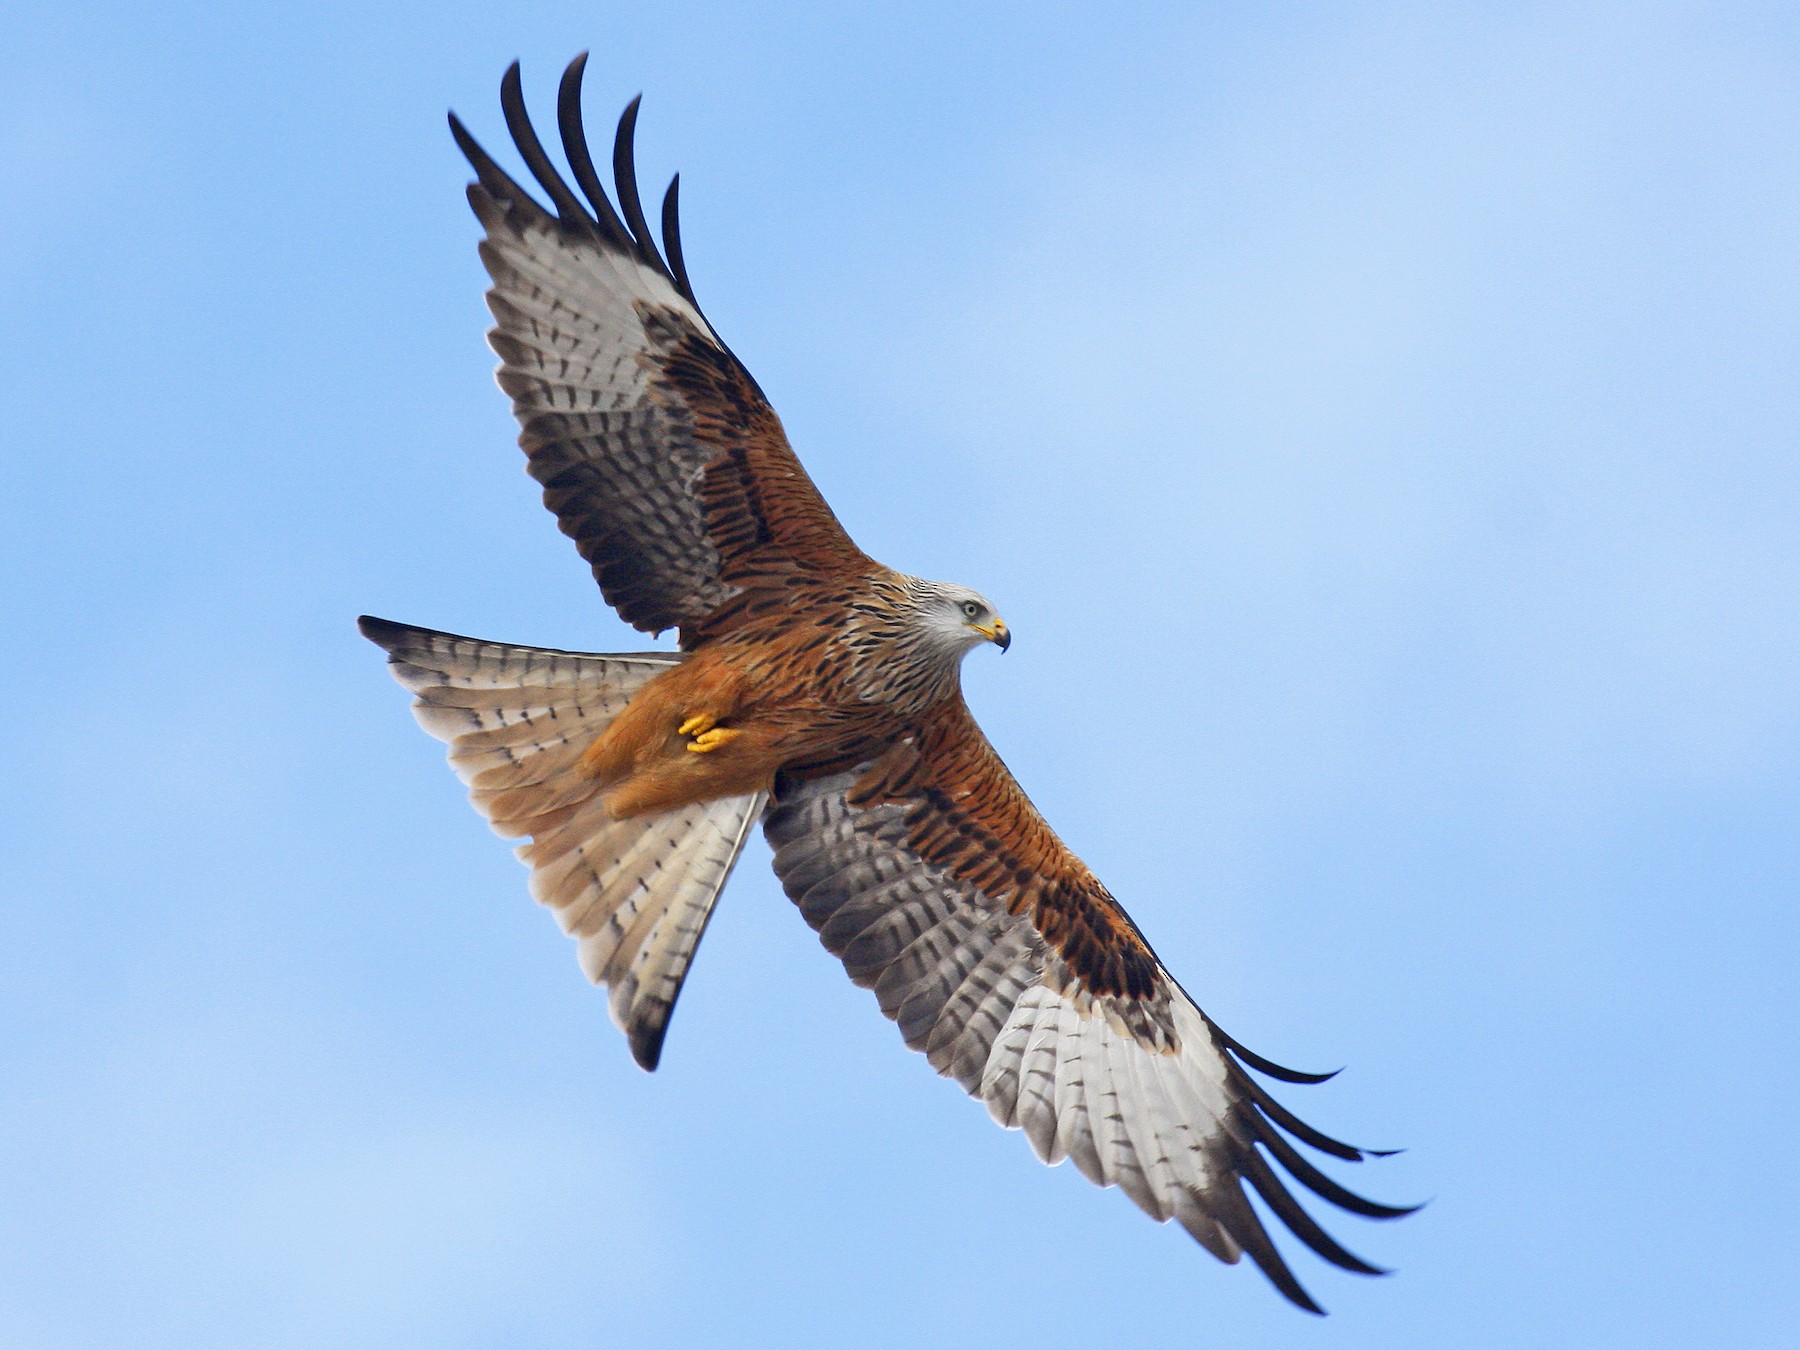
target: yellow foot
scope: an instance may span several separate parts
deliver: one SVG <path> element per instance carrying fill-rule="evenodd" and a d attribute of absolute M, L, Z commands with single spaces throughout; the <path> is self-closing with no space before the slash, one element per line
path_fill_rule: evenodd
<path fill-rule="evenodd" d="M 712 729 L 716 723 L 715 717 L 709 713 L 702 712 L 688 717 L 677 729 L 677 735 L 698 737 Z"/>
<path fill-rule="evenodd" d="M 739 729 L 719 727 L 710 727 L 694 737 L 686 747 L 689 752 L 705 753 L 716 749 L 743 734 Z"/>

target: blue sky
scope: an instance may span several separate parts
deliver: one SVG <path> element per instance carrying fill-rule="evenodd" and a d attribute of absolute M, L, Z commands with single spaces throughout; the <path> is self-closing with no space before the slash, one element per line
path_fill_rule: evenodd
<path fill-rule="evenodd" d="M 1796 923 L 1800 542 L 1800 21 L 1778 4 L 1296 5 L 787 7 L 550 5 L 53 6 L 26 3 L 0 46 L 0 429 L 8 737 L 5 970 L 0 1005 L 0 1342 L 25 1347 L 560 1347 L 623 1345 L 1777 1346 L 1800 1318 Z M 1065 1168 L 1049 1172 L 901 1044 L 779 894 L 759 842 L 725 896 L 653 1077 L 639 1072 L 510 854 L 481 824 L 351 620 L 361 611 L 507 640 L 600 650 L 635 647 L 535 500 L 483 342 L 482 280 L 445 107 L 499 149 L 498 77 L 519 56 L 537 109 L 582 48 L 596 123 L 641 89 L 645 177 L 682 169 L 688 262 L 706 309 L 771 394 L 812 473 L 870 553 L 994 596 L 1018 641 L 969 662 L 969 699 L 1013 769 L 1215 1018 L 1270 1057 L 1345 1074 L 1283 1098 L 1333 1134 L 1408 1151 L 1352 1178 L 1382 1199 L 1435 1201 L 1402 1224 L 1332 1226 L 1398 1275 L 1368 1282 L 1295 1258 L 1332 1318 L 1320 1324 Z"/>

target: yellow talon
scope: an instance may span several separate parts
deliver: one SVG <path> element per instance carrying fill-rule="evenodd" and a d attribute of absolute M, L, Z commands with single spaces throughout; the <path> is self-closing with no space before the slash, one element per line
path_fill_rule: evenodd
<path fill-rule="evenodd" d="M 698 737 L 710 731 L 716 725 L 716 719 L 709 713 L 702 712 L 690 716 L 677 729 L 677 735 Z"/>
<path fill-rule="evenodd" d="M 739 729 L 716 727 L 710 728 L 698 734 L 686 748 L 690 752 L 702 753 L 714 750 L 742 734 Z"/>

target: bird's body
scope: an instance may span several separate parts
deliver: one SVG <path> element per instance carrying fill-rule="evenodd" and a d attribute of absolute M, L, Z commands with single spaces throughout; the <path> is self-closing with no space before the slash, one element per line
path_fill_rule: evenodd
<path fill-rule="evenodd" d="M 613 151 L 616 210 L 593 165 L 580 115 L 581 57 L 564 74 L 557 119 L 579 199 L 537 141 L 513 67 L 501 97 L 515 145 L 557 210 L 545 211 L 452 119 L 453 133 L 478 174 L 468 197 L 483 226 L 500 385 L 512 398 L 529 471 L 619 614 L 642 631 L 680 630 L 680 651 L 606 655 L 497 644 L 373 619 L 362 620 L 496 831 L 520 839 L 533 895 L 555 913 L 645 1069 L 657 1066 L 670 1015 L 715 902 L 753 827 L 762 822 L 783 887 L 854 981 L 871 988 L 906 1040 L 1054 1164 L 1069 1156 L 1095 1183 L 1119 1186 L 1157 1220 L 1174 1219 L 1223 1261 L 1247 1252 L 1291 1300 L 1316 1312 L 1248 1201 L 1247 1185 L 1306 1246 L 1346 1270 L 1377 1272 L 1326 1234 L 1286 1189 L 1270 1162 L 1331 1203 L 1373 1218 L 1407 1212 L 1357 1197 L 1306 1160 L 1289 1138 L 1349 1162 L 1366 1154 L 1299 1121 L 1248 1075 L 1247 1068 L 1295 1083 L 1321 1081 L 1257 1057 L 1217 1028 L 1171 976 L 1121 906 L 1036 811 L 977 726 L 960 694 L 960 663 L 973 647 L 1011 643 L 1006 624 L 978 592 L 887 569 L 858 550 L 805 473 L 761 390 L 704 319 L 685 275 L 673 183 L 662 211 L 667 256 L 657 250 L 638 197 L 632 148 L 637 103 L 628 106 Z"/>
<path fill-rule="evenodd" d="M 970 645 L 949 632 L 940 640 L 927 607 L 944 602 L 945 589 L 870 563 L 848 576 L 825 579 L 799 574 L 785 578 L 765 605 L 738 600 L 682 663 L 652 680 L 584 755 L 583 764 L 605 788 L 610 811 L 624 818 L 736 794 L 771 790 L 778 772 L 829 772 L 872 760 L 898 742 L 962 710 L 958 665 Z"/>

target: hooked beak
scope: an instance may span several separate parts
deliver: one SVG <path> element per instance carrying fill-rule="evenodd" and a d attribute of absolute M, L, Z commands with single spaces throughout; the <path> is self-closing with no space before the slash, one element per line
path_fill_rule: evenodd
<path fill-rule="evenodd" d="M 1003 651 L 1009 650 L 1011 643 L 1010 633 L 1004 621 L 996 617 L 990 625 L 974 624 L 968 625 Z"/>

